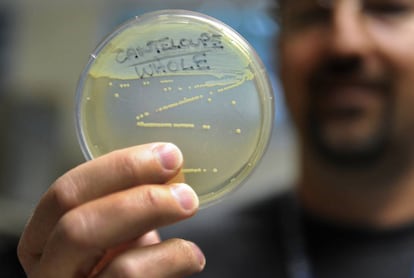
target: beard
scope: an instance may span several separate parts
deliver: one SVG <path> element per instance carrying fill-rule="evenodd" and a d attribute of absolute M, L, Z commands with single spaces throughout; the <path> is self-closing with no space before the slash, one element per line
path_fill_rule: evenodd
<path fill-rule="evenodd" d="M 391 92 L 391 81 L 383 75 L 371 74 L 364 69 L 361 61 L 336 61 L 326 64 L 311 77 L 309 87 L 310 100 L 309 104 L 306 130 L 308 142 L 317 155 L 331 165 L 351 169 L 366 169 L 377 164 L 386 153 L 391 141 L 392 127 L 394 115 L 394 102 Z"/>
<path fill-rule="evenodd" d="M 380 123 L 377 127 L 368 133 L 362 138 L 355 139 L 344 138 L 344 141 L 338 142 L 338 140 L 332 139 L 327 129 L 315 113 L 311 111 L 308 120 L 308 134 L 309 142 L 318 156 L 328 163 L 341 168 L 356 169 L 366 169 L 375 165 L 387 152 L 388 147 L 390 143 L 391 123 L 391 116 L 385 112 L 383 117 L 379 119 Z"/>

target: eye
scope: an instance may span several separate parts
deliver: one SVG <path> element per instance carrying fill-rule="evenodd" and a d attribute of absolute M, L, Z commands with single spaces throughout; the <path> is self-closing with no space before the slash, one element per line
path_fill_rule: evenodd
<path fill-rule="evenodd" d="M 323 9 L 315 9 L 303 13 L 301 16 L 303 21 L 308 23 L 325 21 L 330 18 L 328 10 Z"/>
<path fill-rule="evenodd" d="M 367 13 L 376 14 L 374 15 L 393 16 L 398 16 L 403 15 L 411 11 L 412 11 L 412 5 L 404 4 L 406 3 L 401 3 L 394 1 L 380 1 L 374 2 L 376 1 L 371 1 L 369 2 L 364 4 L 364 9 Z"/>

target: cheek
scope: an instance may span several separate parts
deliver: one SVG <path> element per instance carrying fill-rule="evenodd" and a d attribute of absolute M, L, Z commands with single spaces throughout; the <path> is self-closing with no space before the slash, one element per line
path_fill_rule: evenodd
<path fill-rule="evenodd" d="M 373 42 L 375 43 L 377 53 L 381 56 L 381 58 L 386 64 L 397 83 L 401 85 L 413 87 L 414 75 L 414 19 L 407 24 L 396 27 L 383 24 L 374 24 L 368 25 L 369 33 Z"/>
<path fill-rule="evenodd" d="M 383 60 L 386 61 L 388 67 L 392 70 L 390 73 L 397 78 L 406 79 L 412 79 L 414 76 L 414 36 L 410 40 L 404 39 L 398 39 L 398 37 L 390 36 L 388 40 L 378 41 L 378 52 L 381 53 Z"/>
<path fill-rule="evenodd" d="M 401 79 L 396 90 L 395 95 L 395 119 L 396 117 L 395 126 L 395 132 L 402 135 L 407 136 L 414 140 L 414 76 L 405 76 L 401 75 Z"/>
<path fill-rule="evenodd" d="M 377 53 L 380 53 L 382 60 L 386 63 L 393 82 L 394 88 L 392 95 L 394 103 L 394 129 L 397 134 L 414 137 L 408 134 L 414 134 L 414 35 L 414 20 L 404 25 L 392 28 L 392 26 L 382 25 L 370 25 L 371 35 L 377 47 Z"/>
<path fill-rule="evenodd" d="M 304 125 L 307 114 L 308 96 L 308 90 L 307 85 L 309 77 L 316 67 L 320 58 L 320 48 L 318 45 L 318 41 L 313 37 L 304 35 L 293 38 L 282 38 L 280 44 L 280 76 L 285 95 L 286 102 L 293 119 L 298 127 L 302 127 Z"/>

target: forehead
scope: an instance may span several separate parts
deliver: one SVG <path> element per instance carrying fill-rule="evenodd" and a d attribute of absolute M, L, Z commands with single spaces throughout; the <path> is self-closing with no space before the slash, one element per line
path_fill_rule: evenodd
<path fill-rule="evenodd" d="M 289 17 L 291 12 L 305 11 L 310 9 L 320 8 L 328 10 L 332 9 L 339 5 L 339 6 L 345 2 L 351 1 L 358 6 L 363 9 L 368 6 L 373 7 L 379 7 L 383 10 L 387 9 L 391 9 L 396 10 L 400 7 L 414 4 L 414 0 L 274 0 L 271 10 L 272 15 L 279 21 L 283 21 L 287 17 Z"/>
<path fill-rule="evenodd" d="M 295 6 L 307 4 L 322 5 L 330 4 L 336 2 L 336 0 L 276 0 L 276 6 L 280 8 Z"/>
<path fill-rule="evenodd" d="M 294 7 L 313 4 L 311 5 L 316 5 L 324 7 L 328 7 L 333 6 L 336 2 L 340 2 L 344 0 L 275 0 L 276 4 L 277 7 L 281 9 L 287 7 Z M 372 3 L 413 3 L 414 1 L 414 0 L 353 0 L 355 1 L 361 3 L 359 4 Z M 350 0 L 345 0 L 348 1 L 352 1 Z"/>
<path fill-rule="evenodd" d="M 315 6 L 327 6 L 332 5 L 330 4 L 334 2 L 337 0 L 275 0 L 275 4 L 272 8 L 271 10 L 273 15 L 276 15 L 278 18 L 285 13 L 290 10 L 300 8 L 298 9 L 302 9 L 306 7 Z"/>

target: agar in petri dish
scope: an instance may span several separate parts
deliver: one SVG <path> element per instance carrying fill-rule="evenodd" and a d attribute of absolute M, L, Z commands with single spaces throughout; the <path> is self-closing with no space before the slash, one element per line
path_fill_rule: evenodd
<path fill-rule="evenodd" d="M 274 115 L 274 105 L 273 92 L 265 67 L 255 51 L 245 39 L 230 27 L 216 19 L 196 12 L 183 10 L 160 10 L 135 17 L 122 25 L 102 41 L 91 56 L 79 81 L 76 97 L 76 119 L 78 138 L 85 157 L 91 159 L 120 148 L 152 142 L 172 142 L 180 148 L 185 159 L 182 172 L 183 181 L 191 185 L 199 196 L 201 208 L 211 205 L 240 186 L 251 173 L 263 155 L 270 139 Z"/>

